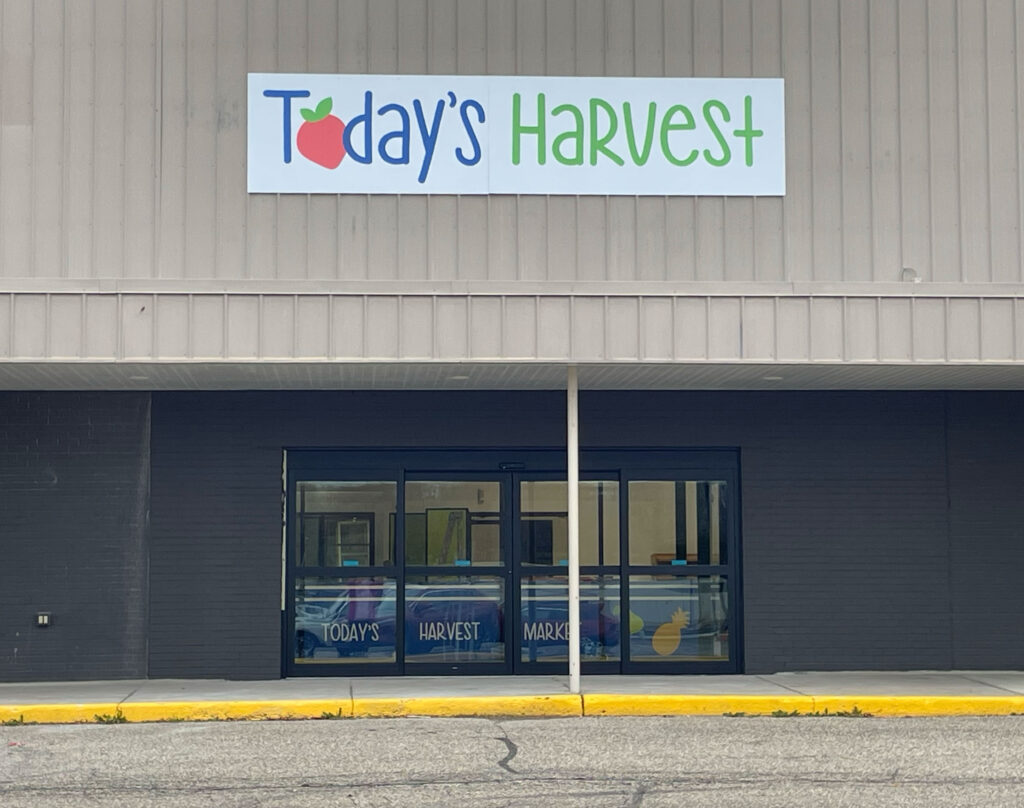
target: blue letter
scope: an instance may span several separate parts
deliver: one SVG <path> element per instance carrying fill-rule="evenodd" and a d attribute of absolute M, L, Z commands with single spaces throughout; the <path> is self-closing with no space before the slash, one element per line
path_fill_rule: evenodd
<path fill-rule="evenodd" d="M 407 111 L 403 106 L 393 103 L 384 106 L 378 111 L 378 115 L 382 116 L 390 112 L 397 112 L 401 119 L 401 129 L 392 131 L 382 136 L 378 144 L 378 151 L 383 160 L 390 164 L 409 164 L 410 119 Z M 399 157 L 392 157 L 387 151 L 387 144 L 393 139 L 399 139 L 401 149 Z"/>
<path fill-rule="evenodd" d="M 467 159 L 461 147 L 456 148 L 456 158 L 464 165 L 469 166 L 477 164 L 481 157 L 479 141 L 467 114 L 467 109 L 472 107 L 476 110 L 479 123 L 485 122 L 485 113 L 480 103 L 474 100 L 466 100 L 460 106 L 460 116 L 473 149 L 473 156 Z"/>
<path fill-rule="evenodd" d="M 366 91 L 364 98 L 364 110 L 363 114 L 355 116 L 348 121 L 343 130 L 342 138 L 346 153 L 357 163 L 366 164 L 372 163 L 372 92 Z M 358 154 L 352 147 L 352 132 L 356 125 L 362 125 L 364 129 L 364 151 L 362 155 Z"/>
<path fill-rule="evenodd" d="M 264 90 L 262 94 L 266 97 L 283 99 L 283 160 L 286 164 L 291 162 L 291 99 L 308 97 L 311 92 L 302 90 Z"/>
<path fill-rule="evenodd" d="M 427 129 L 426 121 L 424 117 L 422 105 L 418 99 L 414 99 L 413 105 L 425 151 L 424 160 L 418 178 L 419 183 L 424 183 L 428 173 L 439 132 L 440 120 L 444 109 L 445 103 L 443 99 L 438 101 L 430 130 Z"/>

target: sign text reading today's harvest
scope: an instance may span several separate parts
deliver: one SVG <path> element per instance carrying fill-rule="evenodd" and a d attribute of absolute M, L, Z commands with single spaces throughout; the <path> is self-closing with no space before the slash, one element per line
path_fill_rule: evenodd
<path fill-rule="evenodd" d="M 614 78 L 339 75 L 250 73 L 248 95 L 248 190 L 253 193 L 671 195 L 777 196 L 785 194 L 784 98 L 782 78 Z"/>

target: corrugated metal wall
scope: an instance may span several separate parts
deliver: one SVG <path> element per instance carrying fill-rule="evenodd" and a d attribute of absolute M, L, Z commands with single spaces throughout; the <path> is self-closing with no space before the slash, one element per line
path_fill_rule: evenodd
<path fill-rule="evenodd" d="M 1016 43 L 1024 31 L 1023 0 L 392 0 L 0 0 L 0 278 L 420 279 L 643 281 L 896 281 L 907 265 L 927 281 L 1022 282 L 1021 62 Z M 245 76 L 247 71 L 511 74 L 784 76 L 787 96 L 787 198 L 781 199 L 541 197 L 246 196 Z"/>

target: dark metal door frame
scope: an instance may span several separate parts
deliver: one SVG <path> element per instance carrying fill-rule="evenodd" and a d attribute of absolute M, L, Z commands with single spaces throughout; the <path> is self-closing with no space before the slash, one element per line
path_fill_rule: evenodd
<path fill-rule="evenodd" d="M 503 449 L 288 449 L 286 505 L 282 673 L 287 676 L 415 675 L 506 673 L 559 674 L 566 671 L 566 662 L 522 662 L 521 580 L 524 574 L 558 574 L 560 567 L 530 567 L 524 571 L 521 561 L 520 482 L 533 479 L 565 479 L 565 448 Z M 583 673 L 735 673 L 743 670 L 740 492 L 739 450 L 728 448 L 676 449 L 631 447 L 581 450 L 581 479 L 611 479 L 612 471 L 619 482 L 620 560 L 619 569 L 585 567 L 586 574 L 618 574 L 620 581 L 620 663 L 583 663 Z M 500 482 L 502 503 L 500 537 L 503 552 L 501 568 L 479 567 L 477 574 L 501 575 L 505 583 L 505 663 L 467 663 L 460 665 L 416 663 L 410 671 L 404 660 L 405 636 L 405 582 L 408 574 L 473 575 L 467 567 L 416 567 L 411 574 L 405 567 L 405 481 L 427 479 L 490 479 Z M 342 665 L 304 665 L 295 663 L 295 580 L 301 576 L 346 578 L 375 576 L 393 578 L 396 583 L 396 661 L 392 663 L 354 663 Z M 629 659 L 629 577 L 648 574 L 687 576 L 720 574 L 728 577 L 729 660 L 725 662 L 634 662 Z M 300 568 L 296 563 L 296 482 L 313 481 L 393 481 L 397 483 L 394 567 Z M 679 474 L 689 474 L 691 479 L 719 479 L 727 481 L 727 563 L 722 565 L 689 565 L 678 569 L 628 564 L 629 480 L 680 479 Z"/>

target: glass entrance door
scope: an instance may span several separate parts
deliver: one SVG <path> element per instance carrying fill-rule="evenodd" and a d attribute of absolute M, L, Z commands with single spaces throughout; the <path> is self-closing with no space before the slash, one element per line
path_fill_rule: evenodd
<path fill-rule="evenodd" d="M 564 476 L 516 474 L 513 482 L 517 532 L 514 586 L 519 599 L 518 618 L 514 627 L 516 673 L 562 673 L 568 662 L 568 489 Z M 595 474 L 580 482 L 580 623 L 581 663 L 589 672 L 618 672 L 621 650 L 619 484 L 617 473 Z"/>
<path fill-rule="evenodd" d="M 507 538 L 509 534 L 508 474 L 429 474 L 406 475 L 404 492 L 404 660 L 406 673 L 508 673 L 510 657 L 506 615 L 510 565 Z"/>

